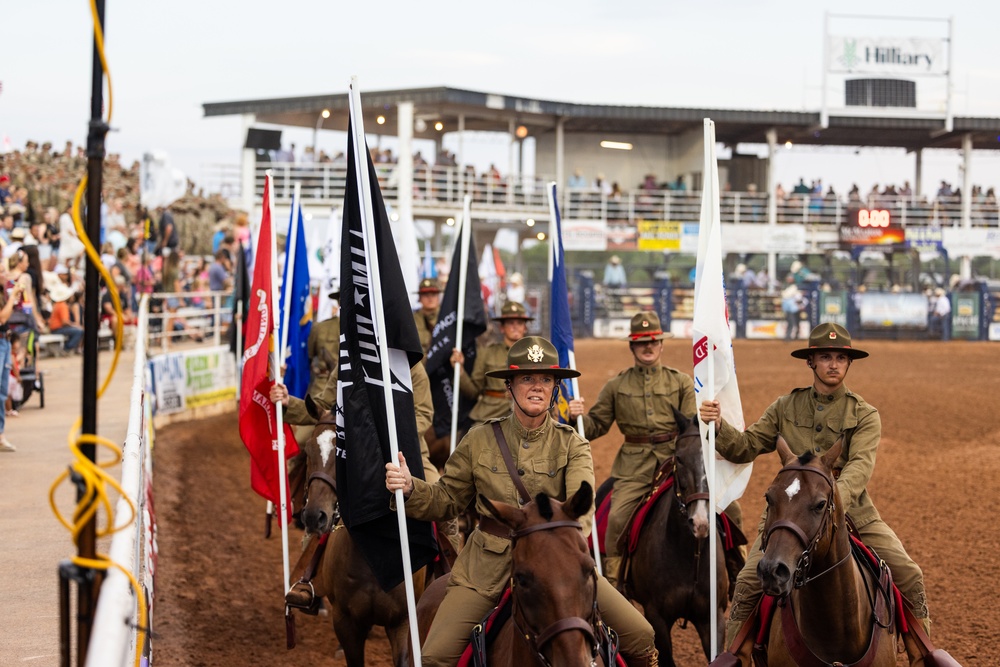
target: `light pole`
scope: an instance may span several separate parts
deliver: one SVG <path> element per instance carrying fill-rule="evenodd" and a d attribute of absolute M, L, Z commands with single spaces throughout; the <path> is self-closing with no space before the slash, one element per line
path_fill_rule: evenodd
<path fill-rule="evenodd" d="M 312 144 L 313 148 L 313 158 L 315 162 L 318 162 L 317 140 L 318 136 L 318 131 L 323 123 L 324 120 L 329 118 L 331 114 L 330 109 L 323 109 L 318 118 L 314 131 Z"/>

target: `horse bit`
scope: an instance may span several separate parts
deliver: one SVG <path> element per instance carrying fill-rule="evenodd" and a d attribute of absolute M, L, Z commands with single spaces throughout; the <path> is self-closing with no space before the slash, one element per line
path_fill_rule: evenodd
<path fill-rule="evenodd" d="M 600 618 L 597 602 L 597 576 L 596 567 L 592 572 L 594 594 L 589 620 L 578 617 L 569 617 L 560 619 L 554 622 L 540 632 L 534 632 L 529 627 L 527 632 L 522 626 L 528 627 L 523 618 L 521 624 L 512 613 L 511 619 L 517 631 L 526 641 L 541 663 L 547 667 L 553 667 L 542 652 L 543 648 L 557 635 L 570 630 L 580 630 L 589 639 L 591 646 L 591 667 L 596 667 L 596 659 L 600 650 L 601 642 L 594 632 L 596 626 L 607 641 L 608 647 L 605 657 L 612 659 L 608 664 L 614 664 L 614 657 L 617 652 L 617 638 L 613 630 L 604 625 Z M 520 530 L 511 532 L 510 537 L 513 546 L 517 539 L 531 533 L 565 527 L 570 527 L 582 531 L 582 525 L 576 521 L 562 520 L 533 525 Z M 516 594 L 516 587 L 512 576 L 510 582 L 512 595 Z"/>

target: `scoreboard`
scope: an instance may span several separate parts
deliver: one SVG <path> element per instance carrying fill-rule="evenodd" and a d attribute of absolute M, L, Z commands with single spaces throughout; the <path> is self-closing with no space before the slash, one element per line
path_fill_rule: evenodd
<path fill-rule="evenodd" d="M 902 226 L 894 223 L 889 211 L 884 209 L 851 209 L 848 213 L 846 220 L 839 228 L 841 245 L 849 247 L 861 245 L 883 246 L 904 244 L 905 234 Z"/>

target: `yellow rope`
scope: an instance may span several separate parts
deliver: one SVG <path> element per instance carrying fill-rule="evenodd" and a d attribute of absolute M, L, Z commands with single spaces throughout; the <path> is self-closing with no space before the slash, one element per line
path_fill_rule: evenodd
<path fill-rule="evenodd" d="M 102 507 L 107 518 L 105 527 L 96 529 L 97 538 L 106 537 L 130 526 L 136 518 L 136 507 L 115 479 L 103 470 L 118 465 L 121 459 L 121 449 L 109 439 L 93 434 L 81 434 L 82 417 L 77 417 L 68 435 L 68 444 L 75 460 L 52 484 L 49 495 L 50 505 L 58 521 L 71 532 L 74 545 L 78 545 L 80 534 L 92 520 L 97 523 L 96 514 Z M 80 210 L 82 198 L 87 186 L 87 176 L 84 175 L 75 193 L 72 209 L 72 217 L 77 234 L 84 246 L 89 260 L 97 269 L 109 291 L 115 312 L 115 349 L 109 371 L 97 393 L 98 400 L 102 397 L 115 373 L 121 353 L 124 326 L 121 302 L 117 287 L 89 238 L 81 220 Z M 72 562 L 80 568 L 106 571 L 113 567 L 121 571 L 128 579 L 135 593 L 138 607 L 138 622 L 134 665 L 139 667 L 148 630 L 146 599 L 140 584 L 128 570 L 105 554 L 96 553 L 94 558 L 72 557 Z M 82 489 L 70 522 L 59 509 L 55 500 L 56 489 L 70 476 Z M 90 0 L 94 29 L 95 43 L 103 70 L 108 82 L 108 124 L 110 124 L 113 102 L 111 78 L 104 51 L 104 41 L 95 0 Z M 113 513 L 106 485 L 112 486 L 127 503 L 132 517 L 115 529 L 111 518 Z M 80 448 L 84 444 L 102 445 L 114 452 L 114 457 L 102 463 L 90 461 Z"/>

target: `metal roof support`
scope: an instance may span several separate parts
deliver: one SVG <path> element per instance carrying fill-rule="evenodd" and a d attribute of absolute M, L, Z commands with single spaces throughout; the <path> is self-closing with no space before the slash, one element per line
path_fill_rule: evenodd
<path fill-rule="evenodd" d="M 459 113 L 457 120 L 457 128 L 458 140 L 457 153 L 455 161 L 458 171 L 458 175 L 459 198 L 463 198 L 466 193 L 466 176 L 464 166 L 466 164 L 464 150 L 465 118 L 465 113 Z"/>
<path fill-rule="evenodd" d="M 241 154 L 241 169 L 240 188 L 241 206 L 252 220 L 254 217 L 255 195 L 256 155 L 255 149 L 246 147 L 246 139 L 249 129 L 256 123 L 256 113 L 244 113 L 242 117 L 242 134 L 244 147 Z"/>
<path fill-rule="evenodd" d="M 568 197 L 565 178 L 565 117 L 559 117 L 556 122 L 556 172 L 555 176 L 559 192 L 563 192 L 564 200 L 562 203 L 563 210 L 567 210 L 568 202 Z"/>
<path fill-rule="evenodd" d="M 408 225 L 413 225 L 413 177 L 414 173 L 413 156 L 414 106 L 413 101 L 402 101 L 397 104 L 397 130 L 399 142 L 396 172 L 398 186 L 397 193 L 397 209 L 401 224 Z"/>
<path fill-rule="evenodd" d="M 775 162 L 777 150 L 777 131 L 773 127 L 766 130 L 766 135 L 768 147 L 767 199 L 768 204 L 767 217 L 772 239 L 775 231 L 777 214 L 776 189 L 776 175 Z M 777 254 L 772 251 L 768 251 L 768 275 L 772 281 L 778 281 L 776 262 Z"/>
<path fill-rule="evenodd" d="M 972 180 L 971 175 L 972 133 L 966 133 L 962 138 L 963 172 L 961 207 L 961 214 L 962 228 L 966 230 L 971 229 Z M 960 274 L 962 279 L 971 279 L 971 256 L 962 256 Z"/>
<path fill-rule="evenodd" d="M 923 149 L 921 148 L 914 149 L 915 159 L 915 180 L 913 189 L 915 197 L 918 201 L 922 194 L 922 182 L 923 160 Z"/>
<path fill-rule="evenodd" d="M 509 158 L 507 174 L 506 205 L 513 205 L 514 185 L 516 181 L 514 177 L 515 171 L 515 161 L 514 154 L 517 143 L 516 138 L 516 119 L 510 118 L 508 125 L 508 150 Z M 520 177 L 519 172 L 516 176 Z"/>

